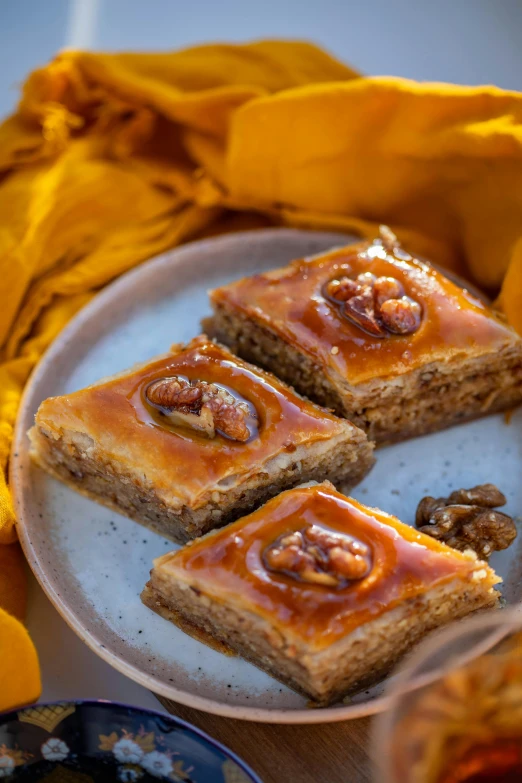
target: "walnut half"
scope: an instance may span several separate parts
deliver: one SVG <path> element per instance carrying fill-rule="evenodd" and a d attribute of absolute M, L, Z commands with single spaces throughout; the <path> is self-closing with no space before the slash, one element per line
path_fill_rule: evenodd
<path fill-rule="evenodd" d="M 220 433 L 230 439 L 243 442 L 248 441 L 252 434 L 252 430 L 248 423 L 256 420 L 255 409 L 245 401 L 236 399 L 225 387 L 203 381 L 191 381 L 181 376 L 174 376 L 159 379 L 151 383 L 146 390 L 147 401 L 162 412 L 172 424 L 179 426 L 187 426 L 211 438 Z"/>
<path fill-rule="evenodd" d="M 316 524 L 294 532 L 282 535 L 265 550 L 263 557 L 265 565 L 269 570 L 282 573 L 302 582 L 336 588 L 345 587 L 350 581 L 359 580 L 368 575 L 371 569 L 370 548 L 363 543 L 346 535 L 327 530 Z"/>
<path fill-rule="evenodd" d="M 343 315 L 362 330 L 373 336 L 385 338 L 388 334 L 405 335 L 414 333 L 419 329 L 422 317 L 422 309 L 420 304 L 406 294 L 402 283 L 393 277 L 377 277 L 371 273 L 367 272 L 358 275 L 355 279 L 345 276 L 328 282 L 324 290 L 325 296 L 339 306 Z"/>
<path fill-rule="evenodd" d="M 463 489 L 455 491 L 447 498 L 424 497 L 419 503 L 416 514 L 416 525 L 420 531 L 433 537 L 460 551 L 471 549 L 482 559 L 486 559 L 495 551 L 506 549 L 513 542 L 517 535 L 516 527 L 511 517 L 494 509 L 506 503 L 506 497 L 492 484 L 482 484 L 467 490 Z"/>

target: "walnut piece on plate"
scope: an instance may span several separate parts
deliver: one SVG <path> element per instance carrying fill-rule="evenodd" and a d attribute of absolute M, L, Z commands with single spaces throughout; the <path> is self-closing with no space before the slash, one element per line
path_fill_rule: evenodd
<path fill-rule="evenodd" d="M 149 402 L 160 409 L 172 424 L 190 427 L 210 438 L 214 438 L 217 432 L 233 440 L 244 442 L 250 438 L 251 432 L 247 422 L 253 415 L 253 409 L 245 402 L 238 400 L 226 389 L 215 384 L 202 381 L 190 381 L 180 376 L 160 378 L 147 387 L 146 395 Z"/>
<path fill-rule="evenodd" d="M 505 497 L 493 484 L 484 484 L 468 489 L 456 490 L 447 498 L 424 497 L 418 504 L 415 522 L 420 531 L 431 536 L 460 551 L 471 549 L 482 559 L 486 559 L 495 551 L 506 549 L 513 542 L 517 535 L 517 530 L 513 518 L 495 509 L 507 502 Z"/>
<path fill-rule="evenodd" d="M 327 530 L 315 524 L 301 530 L 282 535 L 265 550 L 264 561 L 269 570 L 286 574 L 300 581 L 331 587 L 345 587 L 349 581 L 359 580 L 368 575 L 371 569 L 370 549 L 367 545 L 351 537 Z"/>

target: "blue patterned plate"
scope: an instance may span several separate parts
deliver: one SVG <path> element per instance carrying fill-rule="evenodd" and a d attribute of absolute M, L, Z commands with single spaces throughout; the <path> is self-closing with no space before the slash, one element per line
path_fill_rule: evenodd
<path fill-rule="evenodd" d="M 29 782 L 34 783 L 103 783 L 127 782 L 155 783 L 159 780 L 182 783 L 261 783 L 260 779 L 232 752 L 196 728 L 175 717 L 139 708 L 101 701 L 74 701 L 34 706 L 0 715 L 0 779 L 15 783 Z"/>

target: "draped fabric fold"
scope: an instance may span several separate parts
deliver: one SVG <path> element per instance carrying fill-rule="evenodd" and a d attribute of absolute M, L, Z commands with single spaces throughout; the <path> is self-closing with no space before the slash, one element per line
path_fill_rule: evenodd
<path fill-rule="evenodd" d="M 0 680 L 23 658 L 32 677 L 9 677 L 13 687 L 0 690 L 0 709 L 35 699 L 39 690 L 36 656 L 22 623 L 24 598 L 13 511 L 5 478 L 14 421 L 23 387 L 40 356 L 69 319 L 104 285 L 145 259 L 189 240 L 239 228 L 284 225 L 372 235 L 381 221 L 390 224 L 409 249 L 473 278 L 474 282 L 496 293 L 510 321 L 522 332 L 522 94 L 489 87 L 473 88 L 439 84 L 421 84 L 401 79 L 363 76 L 308 43 L 268 41 L 241 46 L 209 45 L 167 54 L 100 54 L 66 51 L 27 78 L 17 111 L 0 126 L 0 540 Z"/>

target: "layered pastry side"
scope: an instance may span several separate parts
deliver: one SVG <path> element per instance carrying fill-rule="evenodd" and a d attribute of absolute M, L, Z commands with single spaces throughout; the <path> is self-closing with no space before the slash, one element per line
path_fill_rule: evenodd
<path fill-rule="evenodd" d="M 281 269 L 243 279 L 210 292 L 214 316 L 206 322 L 208 330 L 245 358 L 267 368 L 309 397 L 354 421 L 376 442 L 390 442 L 430 432 L 469 419 L 514 406 L 522 400 L 522 340 L 490 307 L 428 264 L 405 253 L 389 230 L 382 226 L 380 236 L 373 241 L 342 248 L 308 259 L 298 260 Z"/>
<path fill-rule="evenodd" d="M 209 534 L 178 551 L 157 558 L 141 598 L 145 604 L 186 631 L 226 645 L 252 663 L 322 706 L 378 682 L 413 644 L 428 631 L 478 609 L 498 606 L 499 593 L 494 588 L 500 580 L 489 566 L 472 552 L 459 552 L 407 526 L 394 517 L 341 494 L 328 482 L 289 489 L 256 511 L 224 529 Z"/>
<path fill-rule="evenodd" d="M 37 412 L 34 426 L 29 432 L 34 460 L 44 469 L 73 488 L 172 539 L 182 543 L 243 515 L 283 490 L 304 481 L 330 479 L 353 487 L 373 466 L 373 449 L 362 430 L 303 399 L 275 377 L 246 363 L 203 335 L 186 345 L 174 345 L 169 354 L 74 393 L 45 400 Z"/>

